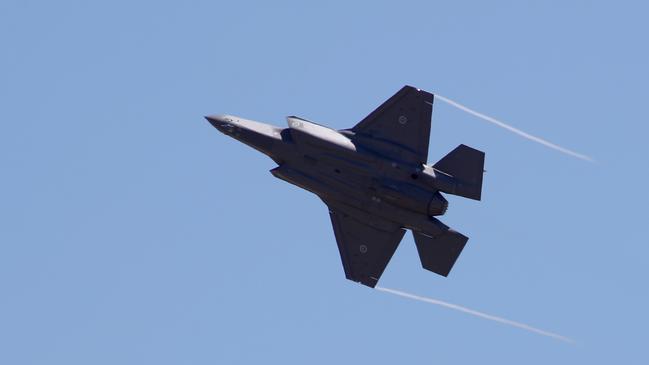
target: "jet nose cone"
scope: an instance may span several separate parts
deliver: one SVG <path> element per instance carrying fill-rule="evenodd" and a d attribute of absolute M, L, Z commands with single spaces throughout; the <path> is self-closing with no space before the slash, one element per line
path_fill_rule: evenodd
<path fill-rule="evenodd" d="M 210 116 L 205 116 L 205 119 L 211 123 L 214 127 L 218 128 L 224 121 L 222 116 L 218 115 L 208 115 Z"/>
<path fill-rule="evenodd" d="M 205 119 L 209 121 L 212 126 L 213 126 L 223 133 L 232 132 L 234 125 L 231 118 L 227 116 L 221 115 L 212 115 L 208 116 L 205 116 Z"/>

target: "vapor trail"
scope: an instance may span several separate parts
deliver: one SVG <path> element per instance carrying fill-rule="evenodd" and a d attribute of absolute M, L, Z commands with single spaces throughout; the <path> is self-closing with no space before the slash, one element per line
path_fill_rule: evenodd
<path fill-rule="evenodd" d="M 563 153 L 589 162 L 595 162 L 592 158 L 588 156 L 557 145 L 539 137 L 532 135 L 507 124 L 496 119 L 473 110 L 463 105 L 436 93 L 434 97 L 468 113 L 508 130 L 525 138 L 541 144 Z"/>
<path fill-rule="evenodd" d="M 431 298 L 416 295 L 396 290 L 377 286 L 375 289 L 381 291 L 393 294 L 399 296 L 441 306 L 463 312 L 482 318 L 501 323 L 526 330 L 535 333 L 573 344 L 574 340 L 564 336 L 543 330 L 518 322 L 495 316 L 484 313 L 464 307 L 454 304 Z"/>

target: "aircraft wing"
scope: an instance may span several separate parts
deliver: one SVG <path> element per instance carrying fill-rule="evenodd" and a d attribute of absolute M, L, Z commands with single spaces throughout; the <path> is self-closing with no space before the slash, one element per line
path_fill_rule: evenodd
<path fill-rule="evenodd" d="M 347 279 L 358 282 L 369 287 L 375 287 L 379 279 L 399 244 L 406 230 L 392 224 L 378 228 L 376 222 L 368 221 L 357 215 L 350 215 L 340 209 L 328 204 L 330 209 L 330 215 L 342 262 Z"/>
<path fill-rule="evenodd" d="M 405 86 L 351 129 L 358 137 L 361 144 L 370 144 L 379 152 L 386 152 L 387 156 L 395 157 L 414 164 L 421 164 L 427 162 L 431 123 L 432 106 L 434 95 L 425 91 L 417 89 L 411 86 Z"/>

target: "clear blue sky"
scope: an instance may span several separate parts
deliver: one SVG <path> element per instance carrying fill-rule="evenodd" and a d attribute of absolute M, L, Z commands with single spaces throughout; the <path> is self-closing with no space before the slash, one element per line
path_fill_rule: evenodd
<path fill-rule="evenodd" d="M 179 3 L 115 1 L 106 2 L 2 0 L 0 8 L 0 364 L 394 364 L 473 364 L 647 363 L 649 224 L 649 152 L 647 146 L 648 8 L 640 2 L 523 2 L 519 1 L 429 2 L 301 2 L 187 1 Z M 472 238 L 448 279 L 421 270 L 411 234 L 407 235 L 382 278 L 381 285 L 452 302 L 563 334 L 578 341 L 572 345 L 442 308 L 382 293 L 345 280 L 326 208 L 315 196 L 271 177 L 272 160 L 217 132 L 202 117 L 207 114 L 228 113 L 279 125 L 292 113 L 338 129 L 353 125 L 406 83 L 436 92 L 559 144 L 595 157 L 596 165 L 580 161 L 522 139 L 441 103 L 435 106 L 429 156 L 432 162 L 462 142 L 487 152 L 483 202 L 452 197 L 444 222 Z"/>

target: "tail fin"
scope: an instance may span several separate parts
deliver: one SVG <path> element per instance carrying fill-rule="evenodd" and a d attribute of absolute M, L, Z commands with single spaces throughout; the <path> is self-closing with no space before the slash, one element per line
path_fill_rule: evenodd
<path fill-rule="evenodd" d="M 430 236 L 420 232 L 412 231 L 423 268 L 443 276 L 447 276 L 460 254 L 468 240 L 467 237 L 453 230 L 449 229 L 444 232 L 436 236 Z"/>
<path fill-rule="evenodd" d="M 457 184 L 454 194 L 468 198 L 477 200 L 481 200 L 481 195 L 484 167 L 484 163 L 485 153 L 462 144 L 461 144 L 436 163 L 433 167 L 438 170 L 450 175 L 456 180 Z"/>

